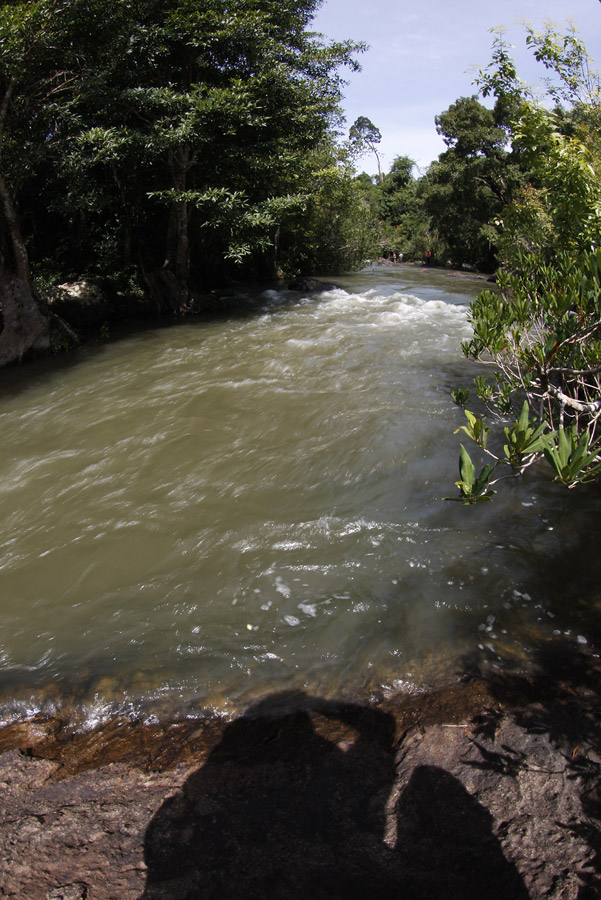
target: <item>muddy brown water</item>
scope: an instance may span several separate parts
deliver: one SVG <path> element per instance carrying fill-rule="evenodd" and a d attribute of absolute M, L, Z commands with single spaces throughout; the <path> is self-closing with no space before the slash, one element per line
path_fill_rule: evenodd
<path fill-rule="evenodd" d="M 470 335 L 466 309 L 483 282 L 404 266 L 388 266 L 340 278 L 337 289 L 308 297 L 277 289 L 254 293 L 252 311 L 137 331 L 60 359 L 0 373 L 0 722 L 61 710 L 85 728 L 121 714 L 150 721 L 215 712 L 230 716 L 268 692 L 299 690 L 323 697 L 351 697 L 421 692 L 477 666 L 528 666 L 536 647 L 558 639 L 595 650 L 598 641 L 599 491 L 567 492 L 552 483 L 545 470 L 531 471 L 525 481 L 504 483 L 495 502 L 468 509 L 443 499 L 454 491 L 462 413 L 451 401 L 450 390 L 480 371 L 463 358 L 459 344 Z"/>

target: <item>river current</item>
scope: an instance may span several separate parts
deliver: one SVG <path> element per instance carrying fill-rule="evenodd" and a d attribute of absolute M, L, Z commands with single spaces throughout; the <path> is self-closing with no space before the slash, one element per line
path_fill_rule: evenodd
<path fill-rule="evenodd" d="M 387 266 L 339 278 L 335 290 L 304 296 L 274 289 L 255 293 L 251 310 L 130 333 L 61 358 L 0 374 L 0 721 L 66 707 L 79 724 L 90 725 L 116 714 L 150 718 L 215 712 L 231 715 L 266 692 L 297 689 L 332 698 L 423 691 L 474 666 L 528 666 L 541 644 L 560 640 L 596 647 L 599 592 L 599 494 L 597 490 L 567 492 L 554 484 L 544 468 L 502 485 L 494 502 L 467 508 L 444 499 L 455 492 L 462 411 L 451 401 L 450 390 L 481 370 L 463 358 L 459 344 L 470 335 L 466 309 L 483 282 L 404 266 Z"/>

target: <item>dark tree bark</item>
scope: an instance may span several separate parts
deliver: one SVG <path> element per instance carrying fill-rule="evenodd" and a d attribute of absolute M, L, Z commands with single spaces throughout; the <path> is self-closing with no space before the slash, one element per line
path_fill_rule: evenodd
<path fill-rule="evenodd" d="M 144 279 L 151 297 L 156 308 L 158 314 L 171 314 L 181 312 L 186 308 L 189 298 L 189 291 L 184 288 L 173 272 L 168 267 L 150 272 L 143 271 Z"/>
<path fill-rule="evenodd" d="M 0 245 L 0 309 L 2 317 L 0 325 L 0 366 L 19 362 L 28 356 L 48 353 L 53 349 L 68 349 L 77 343 L 77 336 L 60 318 L 53 314 L 32 283 L 26 249 L 21 234 L 13 201 L 4 177 L 0 173 L 0 205 L 2 213 L 2 241 Z"/>
<path fill-rule="evenodd" d="M 171 207 L 167 251 L 167 260 L 171 267 L 173 272 L 183 291 L 188 292 L 189 288 L 190 262 L 189 222 L 190 212 L 188 201 L 182 199 L 173 203 Z M 171 182 L 174 189 L 181 193 L 185 192 L 187 183 L 187 173 L 194 165 L 197 155 L 185 146 L 169 152 L 169 164 L 171 175 Z"/>
<path fill-rule="evenodd" d="M 0 173 L 0 366 L 18 362 L 27 356 L 48 353 L 53 347 L 67 349 L 77 343 L 77 336 L 61 319 L 52 313 L 32 283 L 27 252 L 21 233 L 13 196 L 4 174 Z M 17 77 L 12 74 L 0 104 L 0 150 L 2 147 L 8 113 L 17 83 Z"/>

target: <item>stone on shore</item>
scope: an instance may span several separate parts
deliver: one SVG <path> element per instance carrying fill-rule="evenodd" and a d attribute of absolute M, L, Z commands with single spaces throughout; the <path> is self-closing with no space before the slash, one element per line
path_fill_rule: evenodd
<path fill-rule="evenodd" d="M 0 896 L 31 900 L 180 900 L 218 897 L 222 900 L 307 900 L 361 900 L 369 895 L 384 900 L 588 900 L 601 896 L 598 861 L 601 838 L 599 699 L 596 691 L 561 687 L 518 704 L 507 699 L 519 682 L 510 680 L 503 685 L 473 681 L 424 696 L 399 697 L 365 705 L 327 701 L 299 694 L 267 698 L 230 724 L 214 720 L 143 726 L 119 720 L 93 732 L 66 736 L 63 729 L 38 723 L 30 739 L 24 729 L 0 731 L 0 858 Z"/>

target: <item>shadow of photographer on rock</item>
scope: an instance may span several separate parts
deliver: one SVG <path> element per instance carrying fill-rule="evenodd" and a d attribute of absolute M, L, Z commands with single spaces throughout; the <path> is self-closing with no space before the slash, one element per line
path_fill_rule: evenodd
<path fill-rule="evenodd" d="M 202 767 L 190 776 L 179 793 L 164 802 L 148 827 L 145 842 L 147 885 L 141 900 L 191 900 L 209 898 L 224 900 L 316 900 L 386 898 L 421 900 L 530 900 L 516 868 L 506 860 L 491 828 L 491 816 L 452 775 L 434 766 L 417 766 L 401 793 L 395 810 L 389 806 L 395 779 L 395 723 L 389 714 L 359 705 L 326 701 L 296 692 L 271 696 L 251 707 L 244 715 L 226 726 L 221 740 Z"/>

